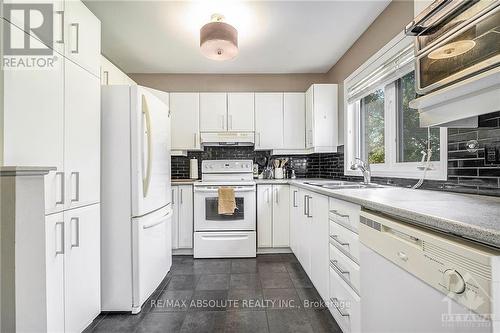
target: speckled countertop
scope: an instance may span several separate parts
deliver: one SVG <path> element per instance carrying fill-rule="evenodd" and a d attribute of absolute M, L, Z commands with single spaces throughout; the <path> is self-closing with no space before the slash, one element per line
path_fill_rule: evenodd
<path fill-rule="evenodd" d="M 256 179 L 256 184 L 289 184 L 321 194 L 358 204 L 368 209 L 380 212 L 401 219 L 402 221 L 419 225 L 455 235 L 492 246 L 500 248 L 500 198 L 476 195 L 454 194 L 456 193 L 412 189 L 396 187 L 388 187 L 372 189 L 347 189 L 331 190 L 305 183 L 309 181 L 319 182 L 333 180 L 319 179 Z M 172 185 L 192 184 L 198 180 L 172 180 Z"/>
<path fill-rule="evenodd" d="M 489 245 L 500 248 L 500 198 L 475 195 L 468 195 L 425 190 L 415 190 L 406 188 L 390 187 L 371 189 L 351 189 L 331 190 L 311 185 L 305 184 L 303 179 L 288 182 L 293 185 L 335 198 L 358 204 L 366 208 L 384 213 L 403 220 L 403 221 L 420 225 L 480 242 Z"/>

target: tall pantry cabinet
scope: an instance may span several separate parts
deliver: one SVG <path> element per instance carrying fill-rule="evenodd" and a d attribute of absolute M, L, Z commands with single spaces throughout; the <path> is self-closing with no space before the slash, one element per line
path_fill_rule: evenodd
<path fill-rule="evenodd" d="M 54 11 L 54 38 L 54 44 L 44 46 L 51 49 L 54 60 L 52 68 L 18 69 L 4 70 L 4 136 L 2 144 L 4 152 L 3 165 L 36 166 L 53 166 L 58 168 L 45 177 L 45 194 L 46 222 L 45 226 L 46 258 L 47 331 L 75 332 L 84 330 L 100 312 L 100 77 L 100 22 L 82 2 L 73 0 L 55 2 Z M 42 42 L 30 31 L 23 31 L 23 25 L 3 19 L 4 30 L 7 26 L 12 38 L 22 41 L 27 34 L 33 46 Z"/>

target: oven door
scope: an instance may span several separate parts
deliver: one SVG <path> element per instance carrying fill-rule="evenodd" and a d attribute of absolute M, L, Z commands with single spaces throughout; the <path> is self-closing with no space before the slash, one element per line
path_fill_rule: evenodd
<path fill-rule="evenodd" d="M 218 186 L 209 186 L 197 185 L 194 189 L 194 221 L 195 231 L 216 231 L 227 230 L 250 231 L 255 230 L 256 222 L 256 190 L 255 185 L 224 186 L 233 188 L 235 193 L 236 205 L 236 209 L 234 215 L 222 215 L 218 213 Z"/>
<path fill-rule="evenodd" d="M 416 69 L 417 93 L 424 94 L 500 65 L 500 1 L 479 1 L 474 5 L 426 30 L 416 37 Z"/>

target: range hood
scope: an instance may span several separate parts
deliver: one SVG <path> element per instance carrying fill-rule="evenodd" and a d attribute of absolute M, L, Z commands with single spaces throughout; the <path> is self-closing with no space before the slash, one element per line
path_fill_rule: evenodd
<path fill-rule="evenodd" d="M 254 146 L 254 132 L 202 132 L 200 136 L 201 138 L 201 145 L 206 146 Z"/>

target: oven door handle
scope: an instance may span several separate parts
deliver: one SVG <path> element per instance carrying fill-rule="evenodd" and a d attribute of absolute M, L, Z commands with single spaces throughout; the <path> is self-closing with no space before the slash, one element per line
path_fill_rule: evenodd
<path fill-rule="evenodd" d="M 424 34 L 426 30 L 435 26 L 441 22 L 447 17 L 451 15 L 458 10 L 469 3 L 470 1 L 437 0 L 436 0 L 429 6 L 411 22 L 405 27 L 405 34 L 408 36 L 416 36 Z"/>
<path fill-rule="evenodd" d="M 218 191 L 218 189 L 211 189 L 195 188 L 194 192 L 207 193 L 217 193 Z M 255 192 L 255 188 L 251 187 L 253 188 L 235 188 L 234 191 L 235 193 L 246 192 Z"/>

